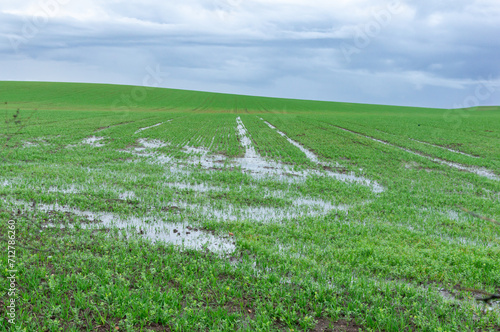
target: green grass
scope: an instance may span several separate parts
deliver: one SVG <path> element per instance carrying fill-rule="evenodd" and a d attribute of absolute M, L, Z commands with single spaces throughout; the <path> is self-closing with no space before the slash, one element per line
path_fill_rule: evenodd
<path fill-rule="evenodd" d="M 3 248 L 0 263 L 0 331 L 336 331 L 342 328 L 366 331 L 500 331 L 500 306 L 487 307 L 474 298 L 500 292 L 500 226 L 462 212 L 461 207 L 499 221 L 500 215 L 500 108 L 480 108 L 473 110 L 449 110 L 295 100 L 125 86 L 54 83 L 0 82 L 0 235 Z M 8 238 L 9 220 L 15 221 L 16 324 L 8 323 L 9 283 Z M 254 149 L 262 158 L 259 173 L 251 174 L 242 157 L 249 153 L 236 125 L 239 116 Z M 385 188 L 379 193 L 366 183 L 341 181 L 328 175 L 328 171 L 365 178 Z M 185 246 L 149 239 L 174 224 L 182 234 L 170 233 L 170 239 L 186 239 Z M 202 241 L 190 246 L 189 239 L 195 233 L 229 246 L 235 251 L 217 251 Z M 264 120 L 316 155 L 321 163 L 317 164 L 268 125 Z M 101 147 L 83 143 L 90 137 L 100 137 Z M 104 219 L 126 222 L 130 227 L 114 227 Z M 461 170 L 443 162 L 470 167 L 471 171 Z M 489 177 L 473 173 L 477 168 L 489 173 Z M 279 178 L 271 173 L 278 168 L 285 170 Z M 147 148 L 142 141 L 158 145 Z M 157 229 L 149 235 L 146 227 Z"/>

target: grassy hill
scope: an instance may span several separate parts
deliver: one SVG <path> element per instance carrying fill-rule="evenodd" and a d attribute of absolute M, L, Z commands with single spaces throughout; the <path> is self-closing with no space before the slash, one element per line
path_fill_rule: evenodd
<path fill-rule="evenodd" d="M 419 108 L 332 102 L 249 96 L 173 89 L 101 84 L 30 82 L 10 82 L 0 81 L 0 99 L 3 103 L 8 102 L 12 107 L 23 106 L 27 108 L 50 109 L 79 109 L 91 107 L 95 109 L 110 109 L 124 107 L 131 107 L 138 110 L 180 110 L 230 112 L 240 113 L 249 112 L 325 112 L 332 111 L 347 112 L 351 111 L 362 112 L 370 112 L 382 110 L 391 111 L 411 111 L 424 110 Z"/>
<path fill-rule="evenodd" d="M 0 292 L 0 331 L 360 331 L 499 331 L 500 325 L 499 304 L 487 307 L 475 299 L 500 292 L 500 228 L 494 220 L 500 220 L 500 108 L 449 110 L 268 98 L 167 89 L 91 84 L 19 82 L 0 82 L 0 177 L 0 243 L 10 251 L 0 257 L 0 289 L 7 290 L 11 285 L 7 277 L 16 274 L 15 292 Z M 16 323 L 10 323 L 7 304 L 15 300 Z"/>

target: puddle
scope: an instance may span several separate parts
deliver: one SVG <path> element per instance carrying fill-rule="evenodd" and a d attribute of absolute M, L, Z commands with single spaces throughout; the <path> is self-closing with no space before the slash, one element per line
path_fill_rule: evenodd
<path fill-rule="evenodd" d="M 196 154 L 207 155 L 210 151 L 207 149 L 203 147 L 195 147 L 187 146 L 187 145 L 183 147 L 183 152 L 187 153 L 188 154 Z"/>
<path fill-rule="evenodd" d="M 429 173 L 433 172 L 433 170 L 428 168 L 425 168 L 418 163 L 413 161 L 409 161 L 411 162 L 405 163 L 403 164 L 405 168 L 405 169 L 412 170 L 423 170 Z"/>
<path fill-rule="evenodd" d="M 59 187 L 51 186 L 47 191 L 48 193 L 59 192 L 57 193 L 71 194 L 75 194 L 80 192 L 82 190 L 78 190 L 74 185 L 71 185 L 70 187 L 63 189 L 57 188 Z"/>
<path fill-rule="evenodd" d="M 488 297 L 484 292 L 471 289 L 462 289 L 457 285 L 450 291 L 438 284 L 431 283 L 427 284 L 416 283 L 403 279 L 387 279 L 383 280 L 371 278 L 370 279 L 375 285 L 379 285 L 379 289 L 384 288 L 390 288 L 392 289 L 401 287 L 414 289 L 423 295 L 432 297 L 431 302 L 435 299 L 436 295 L 441 298 L 446 302 L 454 306 L 464 306 L 468 308 L 474 308 L 476 312 L 479 311 L 483 311 L 483 313 L 494 311 L 496 313 L 500 314 L 500 301 L 491 301 L 488 305 L 478 300 Z M 474 313 L 475 320 L 477 317 Z"/>
<path fill-rule="evenodd" d="M 32 136 L 31 141 L 24 141 L 23 144 L 23 148 L 27 148 L 38 147 L 42 145 L 47 145 L 47 138 L 45 137 L 33 137 Z"/>
<path fill-rule="evenodd" d="M 471 246 L 487 248 L 493 248 L 497 245 L 488 241 L 477 238 L 475 239 L 476 240 L 462 237 L 452 237 L 448 235 L 441 235 L 436 238 L 440 240 L 446 241 L 450 244 L 456 244 L 466 246 Z"/>
<path fill-rule="evenodd" d="M 450 151 L 451 152 L 463 155 L 474 158 L 479 159 L 480 157 L 469 154 L 456 150 L 451 149 L 443 146 L 437 145 L 430 143 L 422 141 L 416 140 L 417 139 L 408 138 L 411 140 L 419 143 L 428 145 L 446 150 Z"/>
<path fill-rule="evenodd" d="M 155 152 L 145 152 L 146 149 L 153 149 L 171 145 L 167 143 L 157 140 L 151 140 L 139 139 L 138 142 L 144 147 L 137 147 L 132 150 L 118 150 L 121 152 L 133 154 L 140 157 L 146 157 L 152 159 L 154 164 L 170 164 L 170 169 L 171 173 L 187 173 L 182 168 L 187 165 L 200 166 L 205 169 L 214 169 L 223 167 L 227 158 L 221 155 L 208 155 L 208 149 L 185 146 L 181 151 L 192 156 L 186 160 L 182 159 L 176 159 L 167 155 Z M 197 154 L 197 156 L 192 154 Z"/>
<path fill-rule="evenodd" d="M 192 190 L 196 192 L 208 192 L 213 191 L 217 192 L 224 191 L 229 191 L 229 189 L 225 189 L 218 187 L 210 186 L 203 184 L 197 184 L 193 185 L 185 183 L 166 183 L 165 186 L 176 189 L 185 190 Z"/>
<path fill-rule="evenodd" d="M 189 203 L 183 200 L 178 200 L 168 203 L 173 209 L 162 209 L 163 211 L 172 210 L 180 211 L 187 210 L 187 214 L 198 216 L 204 219 L 223 220 L 249 220 L 261 222 L 281 222 L 288 219 L 295 219 L 301 217 L 310 217 L 327 215 L 333 211 L 344 211 L 349 213 L 349 210 L 363 203 L 363 202 L 352 205 L 343 205 L 317 198 L 303 197 L 287 197 L 287 192 L 279 190 L 271 190 L 267 189 L 264 193 L 264 198 L 279 198 L 287 200 L 287 206 L 280 207 L 240 206 L 228 203 L 224 199 L 211 201 L 207 204 Z M 197 193 L 216 192 L 229 192 L 233 189 L 221 187 L 211 186 L 203 183 L 199 184 L 194 184 L 175 182 L 173 183 L 165 183 L 163 186 L 179 190 L 185 189 L 192 190 L 196 193 L 194 197 L 198 197 Z M 97 214 L 90 212 L 79 212 L 73 209 L 64 208 L 56 204 L 47 208 L 65 212 L 73 212 L 80 215 L 84 214 L 94 216 L 94 219 L 99 219 L 109 223 L 113 218 L 113 214 Z M 59 187 L 53 186 L 46 190 L 50 193 L 55 192 L 70 194 L 82 192 L 81 188 L 72 185 L 65 187 Z M 137 199 L 139 197 L 132 191 L 123 191 L 118 193 L 119 198 L 123 200 Z M 6 186 L 11 184 L 6 180 L 1 184 Z M 131 222 L 129 221 L 123 221 L 120 227 Z M 240 186 L 239 190 L 246 189 L 246 187 Z M 158 209 L 157 213 L 163 214 Z M 140 220 L 135 217 L 134 221 Z"/>
<path fill-rule="evenodd" d="M 243 169 L 256 173 L 277 173 L 282 168 L 287 168 L 275 162 L 268 162 L 258 154 L 253 146 L 252 142 L 248 135 L 248 133 L 240 117 L 236 118 L 238 133 L 240 137 L 240 142 L 245 150 L 245 156 L 237 159 L 238 163 Z"/>
<path fill-rule="evenodd" d="M 8 180 L 3 180 L 3 182 L 0 182 L 0 186 L 5 187 L 10 187 L 12 186 L 12 182 L 11 182 Z"/>
<path fill-rule="evenodd" d="M 391 146 L 412 154 L 425 158 L 434 162 L 454 168 L 481 176 L 493 180 L 500 181 L 500 177 L 491 171 L 483 168 L 468 166 L 436 158 L 431 157 L 424 154 L 383 141 L 347 129 L 336 126 L 332 126 L 339 129 L 345 131 L 358 135 L 383 144 Z"/>
<path fill-rule="evenodd" d="M 158 221 L 162 217 L 155 217 L 151 216 L 139 218 L 131 216 L 132 217 L 123 218 L 112 213 L 102 212 L 81 211 L 77 209 L 65 207 L 58 204 L 48 205 L 44 204 L 40 204 L 36 207 L 42 211 L 47 212 L 52 211 L 67 212 L 84 217 L 88 220 L 99 223 L 94 225 L 82 225 L 87 229 L 97 226 L 109 228 L 114 227 L 127 231 L 128 235 L 139 234 L 150 240 L 153 244 L 158 241 L 170 243 L 187 249 L 202 250 L 208 250 L 219 253 L 232 253 L 236 248 L 234 242 L 230 237 L 224 238 L 216 236 L 210 232 L 205 231 L 189 225 L 185 222 L 174 223 Z M 24 203 L 27 208 L 28 204 Z"/>
<path fill-rule="evenodd" d="M 154 140 L 148 140 L 142 138 L 137 141 L 146 148 L 154 149 L 163 147 L 171 145 L 169 144 L 171 143 L 166 143 L 159 140 L 153 139 Z"/>
<path fill-rule="evenodd" d="M 335 210 L 348 212 L 351 206 L 343 205 L 334 205 L 326 202 L 320 201 L 309 202 L 302 199 L 297 199 L 294 203 L 298 204 L 291 208 L 287 207 L 283 208 L 250 206 L 238 207 L 228 204 L 219 208 L 212 205 L 202 205 L 179 202 L 175 203 L 175 205 L 190 211 L 191 213 L 198 214 L 204 218 L 222 221 L 233 221 L 246 220 L 260 222 L 282 222 L 285 220 L 295 219 L 301 217 L 312 217 L 326 215 Z"/>
<path fill-rule="evenodd" d="M 471 304 L 478 309 L 484 309 L 485 312 L 490 311 L 495 311 L 500 312 L 500 301 L 492 301 L 488 304 L 484 304 L 478 300 L 489 297 L 486 295 L 482 293 L 484 292 L 470 289 L 461 289 L 450 291 L 444 288 L 435 288 L 431 286 L 422 286 L 422 288 L 428 292 L 435 291 L 446 301 L 449 302 L 454 303 L 460 306 L 465 305 Z M 467 297 L 459 293 L 464 291 Z"/>
<path fill-rule="evenodd" d="M 138 129 L 134 134 L 137 134 L 141 132 L 152 128 L 157 127 L 165 123 L 171 122 L 173 120 L 167 120 L 169 121 L 158 123 L 156 124 L 151 126 Z"/>
<path fill-rule="evenodd" d="M 230 166 L 230 162 L 228 165 L 228 160 L 225 156 L 219 155 L 213 155 L 211 156 L 205 155 L 198 158 L 200 159 L 195 159 L 195 158 L 187 160 L 188 164 L 201 167 L 201 168 L 211 170 L 224 169 L 226 165 Z"/>
<path fill-rule="evenodd" d="M 465 226 L 470 224 L 470 217 L 465 213 L 449 210 L 445 210 L 425 208 L 420 208 L 419 221 L 423 224 L 408 224 L 398 223 L 394 225 L 433 239 L 438 242 L 446 242 L 454 245 L 479 247 L 484 248 L 493 248 L 500 244 L 500 236 L 489 236 L 482 238 L 471 233 L 463 236 L 459 236 L 453 233 L 447 232 L 447 227 L 435 227 L 445 219 L 452 220 L 459 226 Z"/>
<path fill-rule="evenodd" d="M 296 259 L 307 259 L 307 255 L 308 249 L 306 245 L 304 245 L 298 252 L 292 249 L 294 249 L 292 245 L 288 244 L 278 243 L 277 246 L 277 250 L 278 254 L 284 257 L 288 257 Z"/>
<path fill-rule="evenodd" d="M 409 162 L 404 164 L 405 169 L 412 169 L 419 168 L 420 166 L 419 164 L 413 161 Z"/>
<path fill-rule="evenodd" d="M 293 219 L 306 216 L 319 216 L 326 215 L 333 211 L 344 211 L 348 213 L 350 209 L 358 205 L 366 204 L 366 202 L 362 202 L 355 205 L 336 205 L 331 202 L 316 198 L 305 197 L 287 198 L 286 192 L 280 191 L 265 190 L 264 198 L 280 198 L 289 201 L 289 207 L 267 207 L 237 206 L 230 204 L 225 204 L 222 200 L 218 206 L 210 205 L 192 204 L 180 201 L 175 203 L 175 205 L 205 218 L 211 218 L 217 220 L 229 220 L 234 221 L 243 219 L 262 222 L 281 222 L 287 219 Z M 196 193 L 217 192 L 229 192 L 231 188 L 226 188 L 210 186 L 204 184 L 166 183 L 165 186 L 175 189 L 186 189 L 195 191 Z M 254 188 L 252 186 L 247 188 Z"/>
<path fill-rule="evenodd" d="M 347 205 L 335 205 L 330 202 L 325 201 L 320 199 L 305 198 L 301 197 L 302 198 L 297 198 L 293 200 L 293 205 L 296 206 L 300 206 L 311 207 L 315 208 L 320 211 L 321 214 L 326 214 L 330 212 L 330 211 L 337 210 L 344 211 L 348 212 L 349 206 Z"/>
<path fill-rule="evenodd" d="M 38 147 L 39 145 L 38 143 L 28 142 L 30 141 L 25 141 L 23 144 L 23 148 L 25 148 Z"/>
<path fill-rule="evenodd" d="M 237 128 L 241 144 L 245 149 L 245 153 L 244 157 L 236 159 L 240 167 L 245 170 L 255 174 L 265 175 L 265 174 L 278 176 L 282 177 L 286 175 L 298 177 L 307 177 L 307 172 L 299 172 L 295 171 L 289 166 L 273 161 L 268 162 L 258 154 L 253 146 L 251 139 L 248 137 L 248 133 L 239 116 L 237 119 Z"/>
<path fill-rule="evenodd" d="M 127 200 L 137 198 L 136 194 L 134 192 L 130 191 L 125 191 L 127 192 L 121 193 L 119 195 L 119 199 L 123 200 Z"/>
<path fill-rule="evenodd" d="M 443 160 L 437 158 L 433 158 L 425 156 L 426 155 L 419 154 L 419 155 L 427 158 L 435 162 L 455 168 L 461 170 L 476 174 L 480 176 L 488 178 L 488 179 L 493 180 L 500 181 L 500 177 L 496 175 L 496 174 L 489 170 L 482 168 L 467 166 Z"/>
<path fill-rule="evenodd" d="M 362 177 L 357 176 L 352 172 L 348 174 L 336 173 L 329 170 L 309 170 L 295 171 L 292 167 L 279 162 L 266 160 L 259 155 L 254 147 L 247 131 L 239 116 L 237 119 L 237 129 L 241 143 L 245 150 L 245 155 L 240 158 L 230 159 L 222 155 L 211 155 L 206 147 L 200 147 L 184 146 L 181 150 L 189 155 L 189 159 L 183 160 L 175 159 L 169 156 L 153 152 L 145 153 L 147 143 L 150 148 L 156 148 L 168 143 L 141 140 L 139 141 L 144 147 L 140 148 L 136 148 L 132 151 L 128 150 L 121 150 L 121 152 L 131 153 L 141 157 L 148 157 L 152 159 L 153 163 L 166 164 L 170 164 L 170 171 L 173 173 L 183 172 L 182 168 L 188 165 L 199 167 L 208 170 L 221 170 L 238 168 L 254 177 L 258 179 L 266 179 L 284 182 L 295 183 L 304 181 L 310 176 L 328 176 L 340 181 L 360 184 L 371 188 L 374 193 L 379 193 L 386 190 L 376 182 Z"/>
<path fill-rule="evenodd" d="M 456 221 L 460 221 L 464 219 L 465 218 L 460 218 L 460 214 L 456 211 L 451 210 L 447 210 L 445 213 L 446 216 L 452 220 Z"/>
<path fill-rule="evenodd" d="M 83 144 L 90 145 L 94 147 L 102 147 L 105 145 L 99 142 L 105 138 L 103 137 L 99 137 L 93 136 L 85 139 L 81 142 Z"/>

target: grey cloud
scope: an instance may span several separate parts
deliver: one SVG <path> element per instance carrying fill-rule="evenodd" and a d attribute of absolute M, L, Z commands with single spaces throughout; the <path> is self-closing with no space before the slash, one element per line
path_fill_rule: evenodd
<path fill-rule="evenodd" d="M 108 16 L 77 20 L 68 16 L 54 17 L 15 52 L 9 45 L 9 37 L 21 36 L 27 17 L 3 13 L 0 7 L 1 68 L 14 65 L 19 67 L 18 71 L 11 68 L 1 73 L 0 79 L 64 80 L 129 84 L 141 84 L 146 67 L 160 65 L 169 75 L 162 86 L 224 92 L 340 101 L 444 107 L 451 107 L 470 95 L 481 78 L 499 78 L 500 66 L 497 60 L 500 42 L 497 37 L 500 25 L 493 17 L 500 5 L 489 7 L 491 15 L 474 1 L 457 1 L 404 3 L 409 6 L 400 16 L 395 15 L 375 36 L 369 37 L 367 46 L 358 48 L 354 39 L 356 30 L 376 21 L 372 15 L 319 11 L 312 5 L 283 4 L 279 6 L 257 1 L 203 1 L 191 0 L 180 3 L 149 0 L 141 3 L 132 1 L 125 3 L 103 1 L 99 9 Z M 342 45 L 352 45 L 356 51 L 347 62 L 342 51 Z M 499 103 L 496 91 L 484 104 Z M 52 70 L 37 69 L 36 64 Z"/>

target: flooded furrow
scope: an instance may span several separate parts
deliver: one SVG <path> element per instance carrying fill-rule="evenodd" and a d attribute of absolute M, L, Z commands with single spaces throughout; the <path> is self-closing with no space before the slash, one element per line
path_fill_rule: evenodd
<path fill-rule="evenodd" d="M 158 123 L 156 124 L 151 126 L 138 129 L 134 134 L 137 134 L 141 132 L 152 128 L 157 127 L 165 123 L 171 122 L 173 120 L 167 120 L 169 121 Z"/>
<path fill-rule="evenodd" d="M 156 140 L 150 141 L 142 139 L 137 141 L 142 147 L 119 151 L 127 153 L 131 153 L 137 156 L 150 158 L 153 163 L 162 164 L 169 164 L 172 172 L 186 172 L 186 166 L 192 166 L 199 167 L 210 171 L 239 169 L 257 179 L 270 179 L 275 181 L 292 183 L 303 182 L 310 176 L 331 177 L 339 181 L 358 184 L 369 187 L 375 193 L 383 192 L 385 189 L 376 182 L 363 177 L 357 176 L 352 172 L 349 174 L 338 173 L 328 170 L 320 170 L 314 169 L 297 171 L 290 165 L 286 165 L 280 162 L 264 159 L 256 150 L 240 117 L 236 119 L 238 133 L 240 142 L 245 151 L 244 157 L 230 158 L 223 155 L 211 154 L 209 148 L 203 147 L 183 146 L 180 150 L 188 155 L 187 159 L 179 159 L 166 155 L 155 152 L 154 149 L 169 145 L 170 144 Z M 316 163 L 324 168 L 326 164 L 319 162 Z"/>
<path fill-rule="evenodd" d="M 135 122 L 136 121 L 130 121 L 126 122 L 113 125 L 111 125 L 99 128 L 94 131 L 95 132 L 101 132 L 108 129 L 123 125 Z"/>
<path fill-rule="evenodd" d="M 240 117 L 236 118 L 237 124 L 237 128 L 241 144 L 245 150 L 245 154 L 243 158 L 238 158 L 235 160 L 242 169 L 255 174 L 263 174 L 282 175 L 285 173 L 291 174 L 297 176 L 301 176 L 300 172 L 293 171 L 289 166 L 273 161 L 267 161 L 258 154 L 254 147 L 247 131 Z"/>
<path fill-rule="evenodd" d="M 308 159 L 314 163 L 324 165 L 324 163 L 320 162 L 316 154 L 305 148 L 302 145 L 295 141 L 291 139 L 284 133 L 279 130 L 274 126 L 261 118 L 260 119 L 267 125 L 272 129 L 274 130 L 280 135 L 285 138 L 288 142 L 296 147 L 305 154 Z"/>
<path fill-rule="evenodd" d="M 386 191 L 383 187 L 375 181 L 370 180 L 364 177 L 357 176 L 353 173 L 347 174 L 334 172 L 329 170 L 325 170 L 324 172 L 320 172 L 313 170 L 308 172 L 311 174 L 320 175 L 326 175 L 340 181 L 347 182 L 354 182 L 366 186 L 372 187 L 372 191 L 375 193 L 380 193 Z M 311 151 L 307 149 L 299 143 L 291 139 L 284 133 L 279 130 L 274 126 L 261 118 L 259 118 L 263 121 L 272 129 L 276 131 L 280 135 L 286 139 L 290 143 L 301 150 L 310 161 L 320 166 L 329 166 L 328 163 L 322 162 L 319 160 L 318 156 Z M 340 165 L 338 163 L 333 167 L 339 167 Z"/>
<path fill-rule="evenodd" d="M 428 156 L 422 153 L 418 152 L 405 148 L 380 140 L 357 132 L 344 128 L 332 125 L 334 127 L 338 129 L 358 135 L 377 142 L 381 143 L 385 145 L 391 146 L 409 153 L 415 155 L 425 158 L 434 162 L 454 168 L 471 173 L 493 180 L 500 181 L 500 177 L 494 173 L 494 172 L 484 168 L 475 167 L 463 165 L 458 163 L 452 162 L 437 158 Z"/>
<path fill-rule="evenodd" d="M 422 141 L 416 140 L 417 139 L 408 138 L 412 141 L 414 141 L 422 144 L 429 145 L 434 147 L 443 149 L 448 151 L 466 156 L 473 158 L 479 159 L 480 157 L 469 154 L 456 150 L 442 146 Z"/>

